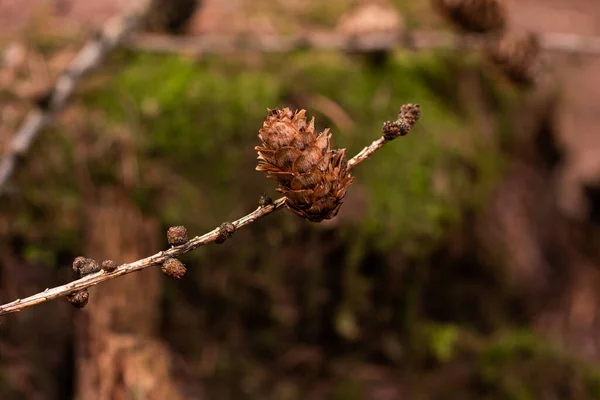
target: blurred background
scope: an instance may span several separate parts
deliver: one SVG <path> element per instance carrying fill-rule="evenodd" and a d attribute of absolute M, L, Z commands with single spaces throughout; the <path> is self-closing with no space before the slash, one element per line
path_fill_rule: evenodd
<path fill-rule="evenodd" d="M 360 37 L 364 32 L 433 32 L 451 37 L 461 29 L 444 18 L 431 0 L 283 0 L 154 0 L 139 29 L 78 84 L 68 103 L 21 157 L 0 198 L 0 304 L 73 280 L 71 264 L 77 255 L 126 263 L 167 248 L 166 228 L 184 224 L 194 237 L 254 210 L 263 191 L 276 198 L 274 183 L 255 171 L 257 136 L 268 107 L 306 108 L 320 129 L 331 127 L 334 147 L 346 148 L 350 157 L 379 136 L 382 122 L 393 119 L 402 103 L 420 103 L 423 116 L 409 135 L 390 143 L 353 171 L 356 177 L 338 217 L 316 225 L 283 210 L 252 224 L 221 245 L 211 244 L 181 257 L 189 271 L 181 281 L 171 281 L 155 267 L 92 287 L 88 306 L 80 310 L 59 299 L 0 318 L 0 399 L 12 399 L 600 399 L 600 80 L 600 51 L 583 47 L 548 49 L 555 34 L 600 37 L 600 2 L 581 0 L 506 0 L 508 30 L 541 36 L 540 69 L 534 69 L 535 84 L 523 84 L 479 49 L 456 42 L 414 50 L 397 46 L 389 51 L 319 50 L 301 46 L 288 52 L 243 50 L 254 35 L 293 35 L 323 32 Z M 119 0 L 0 0 L 0 149 L 7 151 L 27 113 L 44 107 L 47 89 L 109 18 L 126 11 L 131 2 Z M 241 51 L 196 51 L 210 34 L 233 37 Z M 531 71 L 527 56 L 513 69 Z"/>

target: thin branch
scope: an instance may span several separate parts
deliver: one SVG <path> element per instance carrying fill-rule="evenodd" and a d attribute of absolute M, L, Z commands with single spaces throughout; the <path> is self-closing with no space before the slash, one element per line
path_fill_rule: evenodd
<path fill-rule="evenodd" d="M 600 37 L 595 37 L 583 36 L 572 34 L 548 33 L 540 35 L 541 48 L 548 51 L 552 51 L 596 56 L 600 55 Z"/>
<path fill-rule="evenodd" d="M 76 291 L 93 286 L 111 279 L 150 267 L 163 264 L 168 258 L 176 258 L 206 244 L 215 241 L 219 236 L 221 229 L 217 228 L 201 236 L 196 237 L 183 244 L 155 254 L 146 258 L 119 266 L 116 270 L 110 273 L 102 271 L 84 276 L 84 277 L 64 285 L 49 289 L 24 299 L 18 299 L 10 303 L 0 306 L 0 315 L 21 311 L 21 309 L 39 304 L 56 298 L 65 296 Z M 237 229 L 250 224 L 282 207 L 285 202 L 285 198 L 281 197 L 270 205 L 258 208 L 254 211 L 237 220 L 232 223 Z"/>
<path fill-rule="evenodd" d="M 137 261 L 119 266 L 112 272 L 101 271 L 87 275 L 70 283 L 50 289 L 46 289 L 42 292 L 23 299 L 18 299 L 14 301 L 0 306 L 0 315 L 21 311 L 24 308 L 33 306 L 54 299 L 58 298 L 118 277 L 150 267 L 160 265 L 170 258 L 177 258 L 208 243 L 216 241 L 220 236 L 220 227 L 200 236 L 195 237 L 183 244 L 155 254 Z M 247 225 L 254 223 L 259 219 L 284 207 L 286 198 L 282 196 L 271 204 L 259 207 L 252 212 L 232 222 L 236 230 Z M 347 166 L 349 170 L 369 158 L 385 144 L 392 140 L 382 137 L 366 147 L 353 158 L 349 160 Z M 409 115 L 400 114 L 397 123 L 404 122 L 409 129 L 402 134 L 407 133 L 411 126 L 416 122 L 416 118 L 410 119 Z"/>
<path fill-rule="evenodd" d="M 371 157 L 373 154 L 387 143 L 390 142 L 382 136 L 378 139 L 373 142 L 368 146 L 364 147 L 358 154 L 348 161 L 348 169 L 351 169 L 360 163 Z"/>
<path fill-rule="evenodd" d="M 19 158 L 25 154 L 41 131 L 51 122 L 55 114 L 63 108 L 82 76 L 99 65 L 105 58 L 108 52 L 120 43 L 133 30 L 140 24 L 149 1 L 142 0 L 128 13 L 114 17 L 107 22 L 99 33 L 84 46 L 70 64 L 59 76 L 54 86 L 49 91 L 43 105 L 33 110 L 27 115 L 20 128 L 16 133 L 0 161 L 0 194 L 5 191 L 7 182 L 11 179 Z"/>
<path fill-rule="evenodd" d="M 124 44 L 132 49 L 163 53 L 172 53 L 185 54 L 197 57 L 207 54 L 230 54 L 247 51 L 270 53 L 290 52 L 299 49 L 364 52 L 400 49 L 423 50 L 441 48 L 479 48 L 490 38 L 480 34 L 456 34 L 432 31 L 423 31 L 409 32 L 393 31 L 364 34 L 359 36 L 332 31 L 328 32 L 310 32 L 287 36 L 258 34 L 228 35 L 209 34 L 198 36 L 181 37 L 160 35 L 134 35 Z M 600 55 L 600 37 L 589 37 L 571 34 L 539 33 L 541 48 L 548 51 L 594 55 Z"/>

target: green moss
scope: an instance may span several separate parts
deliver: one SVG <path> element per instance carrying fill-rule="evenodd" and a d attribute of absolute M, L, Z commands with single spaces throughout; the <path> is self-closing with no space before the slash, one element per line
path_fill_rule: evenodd
<path fill-rule="evenodd" d="M 446 362 L 452 359 L 455 353 L 455 349 L 461 330 L 461 328 L 455 325 L 429 324 L 425 326 L 425 335 L 427 339 L 429 349 L 438 361 L 442 362 Z"/>
<path fill-rule="evenodd" d="M 218 68 L 205 68 L 175 57 L 159 58 L 141 55 L 112 82 L 109 91 L 95 95 L 96 103 L 118 120 L 132 122 L 132 118 L 138 119 L 144 132 L 143 145 L 149 153 L 170 156 L 171 161 L 186 167 L 193 166 L 203 159 L 212 156 L 216 159 L 223 157 L 234 144 L 230 141 L 243 133 L 249 124 L 258 125 L 267 105 L 275 101 L 277 90 L 267 75 L 258 71 L 254 72 L 239 71 L 233 76 Z M 221 172 L 219 168 L 213 168 L 212 172 Z M 113 99 L 122 99 L 118 103 Z"/>
<path fill-rule="evenodd" d="M 589 400 L 600 398 L 600 370 L 597 365 L 581 360 L 554 344 L 524 328 L 510 329 L 488 336 L 467 329 L 463 326 L 432 323 L 425 323 L 416 328 L 420 335 L 417 345 L 410 348 L 421 352 L 411 359 L 419 366 L 411 365 L 412 370 L 423 368 L 423 364 L 428 365 L 429 373 L 436 377 L 432 380 L 426 379 L 419 384 L 415 396 L 419 398 L 430 398 L 432 393 L 443 393 L 443 398 L 455 399 L 523 400 L 556 398 Z M 451 371 L 455 369 L 461 372 L 454 376 Z M 441 386 L 431 385 L 437 381 Z"/>
<path fill-rule="evenodd" d="M 536 399 L 557 396 L 561 398 L 594 399 L 600 398 L 600 393 L 599 389 L 600 377 L 598 368 L 574 357 L 526 331 L 505 334 L 485 348 L 482 352 L 480 358 L 480 377 L 487 390 L 494 393 L 494 398 L 503 399 Z"/>

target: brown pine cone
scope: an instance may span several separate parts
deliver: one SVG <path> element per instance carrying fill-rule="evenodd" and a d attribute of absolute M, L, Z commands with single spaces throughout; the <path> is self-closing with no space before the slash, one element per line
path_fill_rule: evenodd
<path fill-rule="evenodd" d="M 292 111 L 288 108 L 269 110 L 267 118 L 259 132 L 259 137 L 263 142 L 262 146 L 255 147 L 258 153 L 258 163 L 257 170 L 266 172 L 268 178 L 276 180 L 279 185 L 278 191 L 286 196 L 286 205 L 289 210 L 302 217 L 314 222 L 330 219 L 337 215 L 347 190 L 354 178 L 349 174 L 345 157 L 345 149 L 334 150 L 330 148 L 331 135 L 328 128 L 320 133 L 315 133 L 314 118 L 307 123 L 305 110 Z"/>
<path fill-rule="evenodd" d="M 380 32 L 403 31 L 405 27 L 403 17 L 396 8 L 384 1 L 380 2 L 362 3 L 355 7 L 349 12 L 343 15 L 337 23 L 336 30 L 343 33 L 360 36 L 360 35 Z"/>
<path fill-rule="evenodd" d="M 489 60 L 513 83 L 526 86 L 534 84 L 541 67 L 541 48 L 538 37 L 534 33 L 511 32 L 496 40 L 491 42 L 486 49 L 486 54 Z"/>
<path fill-rule="evenodd" d="M 174 33 L 181 33 L 193 15 L 196 9 L 200 7 L 202 2 L 201 0 L 151 0 L 148 10 L 144 16 L 144 24 L 146 29 L 150 31 Z"/>
<path fill-rule="evenodd" d="M 481 33 L 486 33 L 504 30 L 507 24 L 507 13 L 505 0 L 435 0 L 434 5 L 444 17 L 466 32 Z"/>

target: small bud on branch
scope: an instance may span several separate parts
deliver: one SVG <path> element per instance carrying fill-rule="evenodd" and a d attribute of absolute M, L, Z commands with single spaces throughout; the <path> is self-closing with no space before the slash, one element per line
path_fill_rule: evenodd
<path fill-rule="evenodd" d="M 93 273 L 100 271 L 100 267 L 96 261 L 90 258 L 81 257 L 77 257 L 73 262 L 73 269 L 76 274 L 81 277 Z"/>
<path fill-rule="evenodd" d="M 259 199 L 259 206 L 262 207 L 272 204 L 273 202 L 272 198 L 265 194 L 264 195 L 263 193 Z"/>
<path fill-rule="evenodd" d="M 87 305 L 89 298 L 89 293 L 87 289 L 87 288 L 80 291 L 72 293 L 66 296 L 68 302 L 72 304 L 74 307 L 79 308 L 83 308 Z"/>
<path fill-rule="evenodd" d="M 219 228 L 219 235 L 215 241 L 215 243 L 220 244 L 224 243 L 226 240 L 232 237 L 236 230 L 235 226 L 232 223 L 228 222 L 224 222 Z"/>
<path fill-rule="evenodd" d="M 102 270 L 108 273 L 113 272 L 117 267 L 118 266 L 116 262 L 112 260 L 107 260 L 102 263 Z"/>
<path fill-rule="evenodd" d="M 182 245 L 188 241 L 188 234 L 187 229 L 183 226 L 175 226 L 169 228 L 167 232 L 167 237 L 169 245 L 175 246 Z"/>
<path fill-rule="evenodd" d="M 184 265 L 178 259 L 174 258 L 169 258 L 162 264 L 161 268 L 161 272 L 167 276 L 173 279 L 179 280 L 184 276 L 187 271 Z"/>

